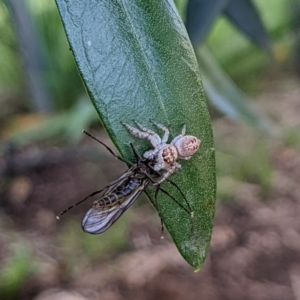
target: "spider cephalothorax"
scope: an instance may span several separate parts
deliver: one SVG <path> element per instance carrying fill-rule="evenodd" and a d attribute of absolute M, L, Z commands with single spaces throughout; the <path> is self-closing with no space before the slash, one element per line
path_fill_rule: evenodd
<path fill-rule="evenodd" d="M 163 169 L 168 171 L 163 174 L 163 175 L 156 183 L 156 185 L 160 184 L 174 172 L 182 167 L 177 161 L 178 157 L 180 159 L 189 160 L 196 151 L 198 150 L 201 143 L 201 140 L 194 136 L 189 135 L 185 135 L 186 126 L 184 125 L 180 134 L 174 138 L 170 144 L 167 144 L 169 136 L 169 130 L 164 126 L 160 124 L 153 122 L 155 126 L 164 131 L 164 134 L 162 138 L 155 132 L 137 123 L 138 129 L 131 126 L 123 122 L 123 124 L 131 134 L 137 137 L 142 138 L 148 139 L 151 143 L 153 145 L 154 149 L 147 151 L 143 154 L 144 157 L 153 161 L 153 167 L 156 172 Z"/>

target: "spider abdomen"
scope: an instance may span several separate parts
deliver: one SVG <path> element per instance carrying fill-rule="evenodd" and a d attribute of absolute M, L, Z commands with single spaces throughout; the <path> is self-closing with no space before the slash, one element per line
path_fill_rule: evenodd
<path fill-rule="evenodd" d="M 201 141 L 197 138 L 194 136 L 188 135 L 180 138 L 174 143 L 174 145 L 176 148 L 178 152 L 178 156 L 181 157 L 189 157 L 193 155 L 199 148 Z"/>

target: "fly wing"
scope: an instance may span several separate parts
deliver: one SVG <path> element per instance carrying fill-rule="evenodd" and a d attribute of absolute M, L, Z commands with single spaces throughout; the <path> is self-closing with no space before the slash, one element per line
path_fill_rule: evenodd
<path fill-rule="evenodd" d="M 102 193 L 102 197 L 111 193 L 115 190 L 121 185 L 123 184 L 126 179 L 130 176 L 132 171 L 130 170 L 133 168 L 131 168 L 126 171 L 117 179 L 110 183 L 106 188 L 103 194 Z"/>
<path fill-rule="evenodd" d="M 120 217 L 135 201 L 144 189 L 148 182 L 147 183 L 147 179 L 140 188 L 132 191 L 132 193 L 128 196 L 125 199 L 121 204 L 116 203 L 116 205 L 112 206 L 105 206 L 91 207 L 85 215 L 82 220 L 82 229 L 86 232 L 92 234 L 99 234 L 104 232 L 109 229 L 112 224 L 117 221 Z"/>

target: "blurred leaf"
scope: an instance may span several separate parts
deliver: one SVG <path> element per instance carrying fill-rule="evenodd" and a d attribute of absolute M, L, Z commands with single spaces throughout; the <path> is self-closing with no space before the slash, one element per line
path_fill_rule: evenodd
<path fill-rule="evenodd" d="M 134 159 L 128 144 L 135 139 L 125 130 L 120 121 L 131 123 L 133 118 L 148 127 L 150 126 L 149 118 L 170 127 L 172 137 L 178 135 L 183 125 L 187 124 L 187 133 L 200 137 L 203 143 L 201 149 L 190 161 L 182 163 L 183 170 L 171 178 L 182 188 L 196 216 L 191 217 L 165 195 L 159 194 L 159 213 L 182 255 L 193 266 L 199 269 L 206 255 L 211 235 L 216 191 L 214 150 L 210 120 L 206 105 L 197 64 L 193 50 L 183 24 L 172 1 L 110 0 L 84 2 L 80 0 L 67 1 L 56 0 L 63 21 L 69 42 L 79 69 L 95 107 L 105 128 L 122 155 L 127 158 Z M 149 148 L 149 143 L 137 139 L 135 144 L 141 153 Z M 169 186 L 165 183 L 164 187 L 169 190 Z M 170 193 L 177 193 L 171 188 Z"/>
<path fill-rule="evenodd" d="M 63 136 L 72 143 L 77 143 L 82 136 L 82 130 L 89 127 L 91 123 L 98 119 L 94 109 L 88 102 L 81 99 L 68 112 L 55 114 L 56 115 L 35 115 L 36 122 L 29 122 L 29 125 L 24 124 L 20 126 L 12 133 L 9 132 L 7 137 L 4 141 L 12 143 L 19 146 L 29 144 L 35 141 L 48 139 L 52 137 Z M 13 121 L 18 123 L 18 119 Z"/>
<path fill-rule="evenodd" d="M 273 126 L 270 121 L 253 110 L 245 96 L 222 70 L 204 46 L 198 48 L 196 53 L 202 76 L 206 94 L 214 106 L 230 118 L 245 122 L 251 126 L 258 128 L 258 129 L 270 132 Z"/>
<path fill-rule="evenodd" d="M 44 112 L 51 111 L 52 106 L 51 97 L 48 90 L 47 90 L 43 74 L 47 71 L 45 64 L 45 59 L 43 56 L 42 47 L 37 45 L 41 45 L 41 41 L 38 36 L 37 27 L 34 26 L 25 2 L 16 0 L 5 0 L 4 3 L 6 3 L 9 9 L 11 18 L 17 35 L 19 51 L 23 61 L 24 82 L 25 82 L 30 95 L 29 100 L 31 103 L 32 109 L 39 112 Z"/>
<path fill-rule="evenodd" d="M 215 1 L 207 0 L 190 0 L 188 3 L 186 13 L 186 28 L 189 35 L 191 41 L 194 46 L 204 41 L 207 34 L 210 30 L 214 21 L 220 14 L 226 6 L 229 0 L 213 0 Z"/>
<path fill-rule="evenodd" d="M 82 130 L 89 127 L 90 124 L 94 121 L 98 120 L 97 115 L 93 107 L 86 100 L 84 96 L 81 100 L 79 100 L 71 110 L 68 115 L 68 119 L 65 124 L 66 126 L 65 130 L 65 134 L 66 138 L 74 143 L 76 143 L 82 136 Z"/>
<path fill-rule="evenodd" d="M 63 133 L 66 122 L 66 114 L 59 113 L 61 114 L 54 114 L 56 115 L 47 116 L 42 119 L 36 118 L 38 122 L 31 123 L 27 126 L 18 127 L 18 129 L 12 132 L 8 127 L 8 135 L 1 141 L 11 143 L 19 146 L 28 144 L 33 142 L 39 140 L 50 138 L 59 135 Z M 12 121 L 17 121 L 16 119 Z"/>
<path fill-rule="evenodd" d="M 272 47 L 270 39 L 257 10 L 253 4 L 252 0 L 230 0 L 225 8 L 224 12 L 228 17 L 236 26 L 240 30 L 245 34 L 259 47 L 271 53 L 272 51 Z"/>
<path fill-rule="evenodd" d="M 224 13 L 238 29 L 251 39 L 257 46 L 269 52 L 272 52 L 271 42 L 257 10 L 256 9 L 251 0 L 217 0 L 213 1 L 207 0 L 190 0 L 188 3 L 186 13 L 186 27 L 193 45 L 195 46 L 198 44 L 203 42 L 213 23 L 218 16 L 222 13 Z"/>

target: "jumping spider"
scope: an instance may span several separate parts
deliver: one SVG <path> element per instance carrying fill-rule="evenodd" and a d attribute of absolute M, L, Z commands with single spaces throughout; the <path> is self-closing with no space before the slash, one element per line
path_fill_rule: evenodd
<path fill-rule="evenodd" d="M 158 181 L 153 185 L 159 185 L 165 180 L 173 173 L 177 170 L 181 168 L 181 166 L 177 161 L 177 159 L 189 160 L 195 152 L 200 148 L 201 140 L 194 136 L 189 135 L 185 135 L 186 129 L 186 125 L 184 125 L 180 134 L 174 138 L 170 144 L 167 144 L 169 136 L 169 129 L 159 123 L 151 122 L 158 128 L 164 131 L 164 134 L 162 138 L 155 132 L 149 129 L 144 127 L 135 121 L 138 129 L 131 126 L 125 123 L 122 123 L 127 129 L 131 134 L 139 138 L 148 139 L 151 143 L 154 149 L 147 151 L 143 154 L 144 157 L 153 161 L 154 165 L 153 167 L 156 172 L 163 169 L 166 171 Z"/>

